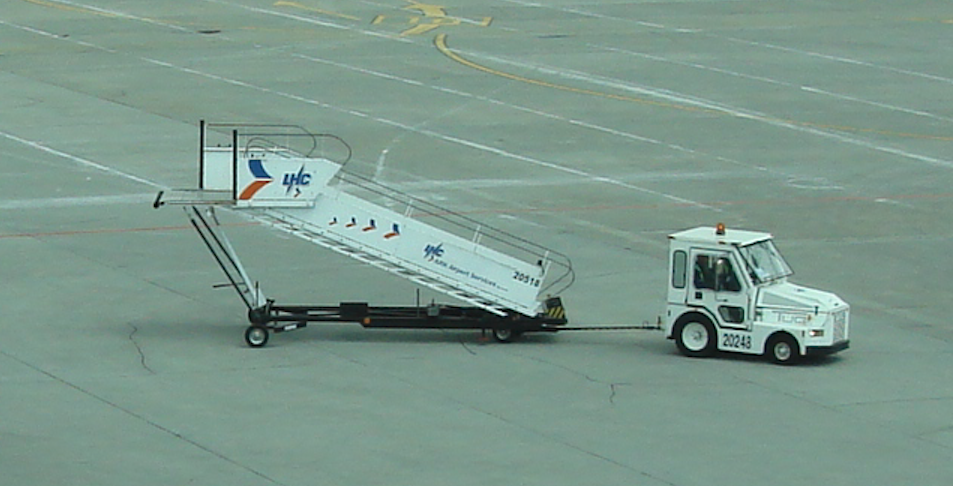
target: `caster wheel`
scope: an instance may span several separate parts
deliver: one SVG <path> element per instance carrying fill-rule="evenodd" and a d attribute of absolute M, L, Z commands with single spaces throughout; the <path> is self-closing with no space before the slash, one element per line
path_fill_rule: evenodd
<path fill-rule="evenodd" d="M 268 342 L 269 336 L 269 332 L 267 328 L 253 325 L 247 328 L 244 334 L 245 342 L 251 347 L 256 348 L 263 347 Z"/>

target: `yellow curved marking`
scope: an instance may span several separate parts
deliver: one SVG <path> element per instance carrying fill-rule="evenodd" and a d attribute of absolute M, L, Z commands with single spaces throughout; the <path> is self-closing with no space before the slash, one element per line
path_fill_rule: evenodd
<path fill-rule="evenodd" d="M 611 99 L 698 113 L 739 116 L 728 111 L 684 105 L 602 92 L 586 89 L 567 86 L 521 76 L 496 70 L 473 62 L 458 55 L 449 48 L 446 42 L 446 34 L 438 34 L 434 39 L 434 44 L 441 53 L 452 60 L 468 67 L 493 75 L 533 85 L 575 93 Z M 864 128 L 816 123 L 757 116 L 751 116 L 761 120 L 807 127 L 845 132 L 862 133 L 867 133 L 894 137 L 941 141 L 953 141 L 953 137 L 890 131 L 870 128 Z"/>
<path fill-rule="evenodd" d="M 61 10 L 91 14 L 113 18 L 117 17 L 117 15 L 106 12 L 99 11 L 82 7 L 71 6 L 44 0 L 23 0 L 23 1 L 37 5 L 59 9 Z"/>
<path fill-rule="evenodd" d="M 525 83 L 569 92 L 649 105 L 666 107 L 686 111 L 716 114 L 726 114 L 722 111 L 676 104 L 641 98 L 602 92 L 556 84 L 500 71 L 469 61 L 450 50 L 446 43 L 446 34 L 439 34 L 434 38 L 434 43 L 438 51 L 454 61 L 471 68 L 497 76 Z"/>
<path fill-rule="evenodd" d="M 420 12 L 424 17 L 446 17 L 445 7 L 439 5 L 425 4 L 412 0 L 408 0 L 411 5 L 405 6 L 403 10 L 415 10 Z"/>

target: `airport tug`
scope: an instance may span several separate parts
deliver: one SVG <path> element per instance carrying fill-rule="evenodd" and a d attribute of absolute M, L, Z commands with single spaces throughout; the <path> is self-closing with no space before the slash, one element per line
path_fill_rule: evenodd
<path fill-rule="evenodd" d="M 667 310 L 664 322 L 664 331 L 667 338 L 674 339 L 679 350 L 686 356 L 697 357 L 709 356 L 719 351 L 763 355 L 778 364 L 793 364 L 804 356 L 834 353 L 849 348 L 849 305 L 833 293 L 807 288 L 788 282 L 788 278 L 793 272 L 777 249 L 769 233 L 730 229 L 721 224 L 714 227 L 701 227 L 670 234 Z"/>

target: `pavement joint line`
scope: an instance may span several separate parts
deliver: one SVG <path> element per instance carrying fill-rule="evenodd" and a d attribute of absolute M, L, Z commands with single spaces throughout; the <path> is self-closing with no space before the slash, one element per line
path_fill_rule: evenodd
<path fill-rule="evenodd" d="M 1 354 L 45 376 L 58 383 L 74 390 L 107 406 L 172 437 L 244 470 L 273 484 L 282 484 L 250 466 L 241 463 L 181 433 L 160 424 L 131 409 L 109 400 L 83 387 L 64 378 L 0 349 Z"/>

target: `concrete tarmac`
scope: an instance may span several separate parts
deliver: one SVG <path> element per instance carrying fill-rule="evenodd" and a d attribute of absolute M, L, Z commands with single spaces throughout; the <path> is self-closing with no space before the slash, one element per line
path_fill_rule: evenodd
<path fill-rule="evenodd" d="M 953 330 L 946 308 L 953 271 L 952 170 L 953 15 L 946 2 L 843 1 L 538 2 L 503 0 L 435 5 L 407 1 L 271 0 L 128 1 L 120 0 L 6 0 L 0 8 L 0 277 L 0 485 L 127 484 L 332 485 L 844 485 L 953 483 Z M 318 326 L 274 337 L 263 350 L 244 345 L 245 310 L 232 291 L 212 288 L 223 276 L 177 208 L 151 208 L 157 190 L 195 186 L 198 120 L 243 123 L 289 123 L 340 136 L 354 148 L 352 170 L 570 255 L 578 280 L 562 297 L 573 325 L 640 325 L 664 312 L 667 234 L 704 223 L 772 232 L 795 270 L 794 282 L 833 291 L 852 304 L 851 350 L 793 368 L 737 357 L 686 359 L 657 331 L 559 333 L 498 345 L 473 332 L 363 330 L 357 325 Z M 227 214 L 227 230 L 251 274 L 279 302 L 412 305 L 413 284 Z M 448 299 L 424 290 L 424 299 Z"/>

